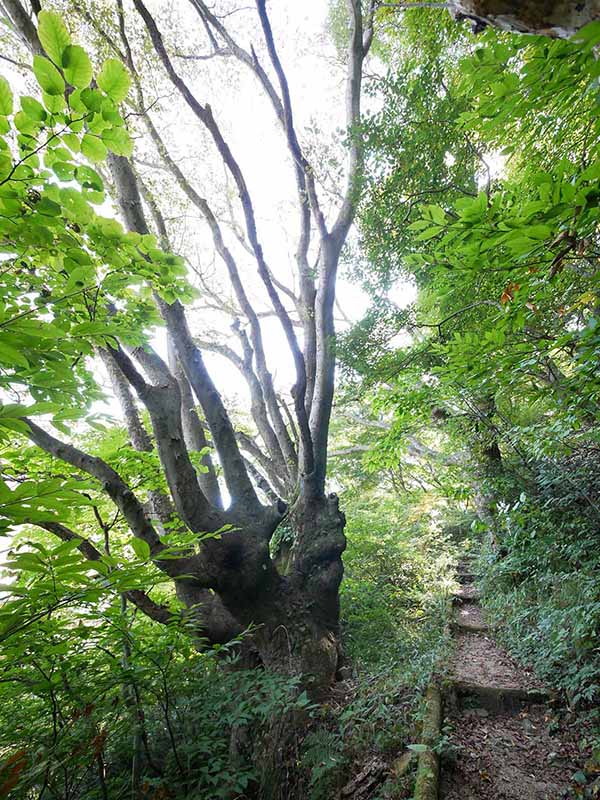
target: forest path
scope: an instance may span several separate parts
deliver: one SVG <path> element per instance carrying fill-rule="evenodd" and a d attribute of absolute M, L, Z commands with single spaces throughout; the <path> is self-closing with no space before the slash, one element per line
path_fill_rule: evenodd
<path fill-rule="evenodd" d="M 464 586 L 455 596 L 453 626 L 456 645 L 449 667 L 450 690 L 447 695 L 445 721 L 450 724 L 451 731 L 442 762 L 440 800 L 556 800 L 577 796 L 573 791 L 572 777 L 581 758 L 574 731 L 558 723 L 548 705 L 549 693 L 531 673 L 516 664 L 506 652 L 495 643 L 480 606 L 473 576 L 467 565 L 463 564 L 458 576 Z"/>

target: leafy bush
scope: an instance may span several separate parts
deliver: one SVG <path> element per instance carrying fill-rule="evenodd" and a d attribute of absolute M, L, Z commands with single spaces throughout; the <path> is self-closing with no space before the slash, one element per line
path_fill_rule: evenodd
<path fill-rule="evenodd" d="M 600 552 L 598 545 L 597 469 L 591 459 L 579 458 L 554 463 L 546 461 L 535 466 L 535 481 L 530 489 L 511 502 L 500 507 L 496 548 L 487 547 L 482 556 L 482 583 L 486 605 L 493 618 L 504 623 L 500 634 L 519 659 L 533 666 L 542 678 L 566 692 L 571 704 L 589 703 L 598 698 L 600 691 L 600 651 L 597 634 L 600 624 Z"/>

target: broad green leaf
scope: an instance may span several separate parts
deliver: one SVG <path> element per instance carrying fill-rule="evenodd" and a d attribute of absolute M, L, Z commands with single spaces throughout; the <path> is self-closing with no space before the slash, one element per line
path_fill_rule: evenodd
<path fill-rule="evenodd" d="M 27 368 L 29 367 L 29 363 L 26 357 L 16 348 L 8 344 L 1 339 L 0 340 L 0 363 L 11 366 L 19 366 Z"/>
<path fill-rule="evenodd" d="M 66 210 L 79 222 L 84 223 L 88 222 L 92 215 L 92 213 L 88 205 L 77 189 L 69 187 L 65 187 L 60 189 L 60 200 Z"/>
<path fill-rule="evenodd" d="M 84 188 L 88 188 L 101 193 L 104 189 L 103 181 L 101 177 L 95 170 L 88 166 L 83 165 L 78 167 L 77 167 L 75 175 L 76 179 Z"/>
<path fill-rule="evenodd" d="M 43 91 L 42 94 L 43 104 L 48 111 L 53 114 L 62 111 L 66 106 L 66 101 L 63 94 L 51 95 Z"/>
<path fill-rule="evenodd" d="M 150 547 L 147 542 L 141 539 L 135 537 L 130 540 L 130 544 L 135 553 L 140 560 L 148 560 L 150 556 Z"/>
<path fill-rule="evenodd" d="M 88 87 L 91 81 L 93 72 L 91 62 L 86 52 L 82 47 L 75 45 L 70 45 L 65 49 L 62 59 L 62 63 L 66 80 L 73 86 L 80 89 Z"/>
<path fill-rule="evenodd" d="M 72 152 L 80 152 L 80 139 L 76 134 L 72 133 L 66 133 L 62 135 L 62 140 Z"/>
<path fill-rule="evenodd" d="M 33 60 L 33 68 L 34 74 L 40 86 L 45 93 L 52 97 L 63 95 L 65 90 L 65 83 L 60 73 L 51 61 L 44 57 L 36 55 Z"/>
<path fill-rule="evenodd" d="M 128 94 L 130 83 L 130 79 L 126 69 L 121 62 L 116 59 L 107 59 L 104 64 L 97 80 L 99 87 L 117 103 L 122 102 Z"/>
<path fill-rule="evenodd" d="M 427 229 L 421 233 L 416 237 L 416 241 L 426 241 L 433 238 L 441 233 L 442 228 L 437 226 L 432 227 Z"/>
<path fill-rule="evenodd" d="M 97 136 L 87 133 L 82 137 L 81 144 L 81 151 L 86 158 L 93 162 L 102 161 L 106 159 L 108 152 L 107 148 L 103 141 Z"/>
<path fill-rule="evenodd" d="M 96 89 L 87 88 L 82 90 L 78 98 L 81 102 L 82 106 L 87 109 L 94 112 L 99 112 L 102 107 L 103 97 L 101 92 Z"/>
<path fill-rule="evenodd" d="M 35 121 L 23 111 L 19 111 L 15 114 L 14 121 L 15 127 L 23 133 L 31 136 L 35 136 L 38 130 L 38 123 Z"/>
<path fill-rule="evenodd" d="M 69 181 L 73 179 L 75 168 L 74 164 L 62 161 L 57 161 L 52 164 L 52 170 L 61 181 Z"/>
<path fill-rule="evenodd" d="M 33 120 L 40 122 L 44 121 L 48 116 L 46 111 L 40 102 L 32 97 L 26 96 L 21 98 L 20 102 L 24 113 Z"/>
<path fill-rule="evenodd" d="M 46 197 L 42 197 L 42 198 L 36 205 L 36 211 L 42 215 L 53 216 L 59 216 L 61 213 L 61 206 L 53 201 Z"/>
<path fill-rule="evenodd" d="M 9 84 L 5 77 L 0 76 L 0 115 L 7 116 L 13 113 L 13 95 Z"/>
<path fill-rule="evenodd" d="M 125 128 L 121 127 L 114 127 L 102 132 L 102 140 L 109 150 L 117 155 L 130 156 L 133 151 L 133 144 Z"/>
<path fill-rule="evenodd" d="M 61 65 L 64 51 L 70 44 L 70 37 L 59 14 L 51 11 L 43 10 L 38 14 L 38 35 L 42 45 L 49 58 L 57 65 Z"/>
<path fill-rule="evenodd" d="M 436 223 L 443 226 L 446 222 L 446 213 L 442 208 L 438 206 L 430 205 L 428 209 L 431 215 L 431 219 Z"/>

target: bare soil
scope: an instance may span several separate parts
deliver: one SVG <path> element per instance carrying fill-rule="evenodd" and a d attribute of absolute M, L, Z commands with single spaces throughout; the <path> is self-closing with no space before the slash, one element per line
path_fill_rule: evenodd
<path fill-rule="evenodd" d="M 531 706 L 516 715 L 504 714 L 481 716 L 483 709 L 457 710 L 449 718 L 453 730 L 451 737 L 452 750 L 444 759 L 440 797 L 444 800 L 560 800 L 564 798 L 581 797 L 572 778 L 578 771 L 581 758 L 573 731 L 556 724 L 546 708 L 538 706 Z"/>
<path fill-rule="evenodd" d="M 452 681 L 480 685 L 485 687 L 506 688 L 522 688 L 526 690 L 539 690 L 544 688 L 532 673 L 517 665 L 506 652 L 497 646 L 488 634 L 465 632 L 458 633 L 456 640 L 456 649 L 450 664 L 450 677 Z"/>

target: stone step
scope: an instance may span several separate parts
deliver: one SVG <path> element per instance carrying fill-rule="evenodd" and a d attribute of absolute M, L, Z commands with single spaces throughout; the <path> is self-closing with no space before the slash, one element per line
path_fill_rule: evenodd
<path fill-rule="evenodd" d="M 448 689 L 449 700 L 456 702 L 461 710 L 470 710 L 484 709 L 489 713 L 517 713 L 522 710 L 524 706 L 531 704 L 543 704 L 549 702 L 550 694 L 542 688 L 534 689 L 526 689 L 515 686 L 487 686 L 469 682 L 458 681 L 451 683 Z"/>
<path fill-rule="evenodd" d="M 451 623 L 454 628 L 462 631 L 474 633 L 487 633 L 490 628 L 483 616 L 480 606 L 477 602 L 469 601 L 465 601 L 458 605 L 453 614 Z"/>
<path fill-rule="evenodd" d="M 473 633 L 484 633 L 486 634 L 490 632 L 490 627 L 487 623 L 473 622 L 466 620 L 462 620 L 458 618 L 452 621 L 452 627 L 458 630 Z"/>
<path fill-rule="evenodd" d="M 458 605 L 467 602 L 478 602 L 481 596 L 479 590 L 472 584 L 463 587 L 455 592 L 452 597 L 454 603 Z"/>

